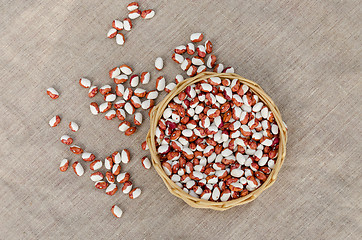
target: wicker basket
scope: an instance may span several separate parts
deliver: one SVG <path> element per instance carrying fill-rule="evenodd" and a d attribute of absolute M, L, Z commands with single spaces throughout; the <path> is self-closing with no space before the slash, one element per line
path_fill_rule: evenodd
<path fill-rule="evenodd" d="M 235 206 L 244 204 L 252 201 L 259 196 L 262 192 L 273 184 L 276 180 L 279 171 L 283 163 L 286 153 L 287 130 L 282 120 L 280 113 L 278 109 L 272 100 L 263 90 L 259 85 L 236 74 L 205 72 L 197 75 L 195 77 L 189 78 L 180 83 L 167 95 L 163 101 L 153 108 L 150 117 L 150 129 L 146 138 L 151 154 L 153 165 L 157 172 L 164 182 L 170 192 L 174 195 L 180 198 L 192 207 L 199 208 L 208 208 L 222 211 L 231 208 Z M 239 79 L 244 84 L 248 85 L 251 90 L 258 96 L 273 113 L 279 128 L 279 139 L 280 137 L 278 155 L 274 168 L 267 179 L 260 187 L 246 195 L 246 196 L 224 202 L 216 202 L 204 200 L 194 197 L 193 197 L 186 193 L 167 176 L 163 169 L 156 149 L 155 140 L 155 132 L 158 122 L 169 102 L 189 85 L 211 77 L 216 77 L 232 79 Z"/>

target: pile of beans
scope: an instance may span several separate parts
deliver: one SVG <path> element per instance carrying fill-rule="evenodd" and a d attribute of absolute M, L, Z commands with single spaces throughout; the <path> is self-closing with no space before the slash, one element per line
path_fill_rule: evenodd
<path fill-rule="evenodd" d="M 158 91 L 156 90 L 147 91 L 139 86 L 138 88 L 139 83 L 143 84 L 148 84 L 150 80 L 150 72 L 143 72 L 139 75 L 133 73 L 133 69 L 127 65 L 124 64 L 109 71 L 109 75 L 112 80 L 116 84 L 115 88 L 108 84 L 99 88 L 96 86 L 92 86 L 90 80 L 82 77 L 79 81 L 80 85 L 85 88 L 89 88 L 88 96 L 92 98 L 96 96 L 98 92 L 103 95 L 104 102 L 99 104 L 95 101 L 90 103 L 90 110 L 93 115 L 97 115 L 100 113 L 105 113 L 104 117 L 108 120 L 111 120 L 117 117 L 121 122 L 119 125 L 119 130 L 129 136 L 135 133 L 137 129 L 136 126 L 140 126 L 143 121 L 143 116 L 140 111 L 136 112 L 137 109 L 142 109 L 146 110 L 151 109 L 154 105 L 154 101 L 158 96 Z M 127 115 L 132 116 L 134 126 L 132 126 L 131 122 L 126 120 Z M 129 86 L 124 85 L 128 82 Z M 146 100 L 141 101 L 142 97 Z M 88 82 L 85 86 L 84 82 Z"/>
<path fill-rule="evenodd" d="M 261 186 L 273 169 L 277 156 L 279 144 L 279 131 L 272 112 L 249 88 L 237 79 L 230 79 L 215 77 L 211 77 L 187 87 L 170 101 L 158 123 L 155 139 L 157 144 L 157 150 L 165 173 L 181 188 L 191 196 L 210 201 L 227 201 L 244 196 Z"/>
<path fill-rule="evenodd" d="M 133 2 L 129 4 L 128 4 L 127 8 L 129 12 L 127 17 L 122 20 L 115 19 L 112 23 L 112 27 L 107 33 L 107 37 L 111 39 L 115 37 L 117 45 L 124 45 L 125 41 L 125 37 L 121 30 L 130 31 L 131 31 L 132 27 L 133 27 L 132 20 L 134 20 L 140 17 L 144 19 L 149 19 L 153 18 L 155 14 L 154 10 L 150 9 L 145 10 L 143 11 L 139 10 L 139 5 L 137 2 Z"/>
<path fill-rule="evenodd" d="M 216 63 L 217 57 L 212 53 L 213 45 L 210 40 L 206 40 L 203 44 L 200 44 L 202 40 L 204 39 L 204 35 L 201 33 L 193 33 L 190 37 L 191 42 L 185 45 L 180 45 L 175 48 L 172 56 L 172 60 L 180 65 L 181 69 L 186 72 L 187 76 L 192 77 L 199 73 L 207 71 L 213 71 L 219 73 L 234 73 L 234 67 L 226 67 L 226 69 L 222 63 Z M 179 79 L 175 78 L 176 83 L 180 82 Z M 195 47 L 195 43 L 200 45 L 198 45 Z M 189 56 L 184 56 L 185 53 Z"/>

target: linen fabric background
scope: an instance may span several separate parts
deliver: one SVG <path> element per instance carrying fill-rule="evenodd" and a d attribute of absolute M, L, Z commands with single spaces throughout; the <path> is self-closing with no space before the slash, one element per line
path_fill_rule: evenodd
<path fill-rule="evenodd" d="M 361 219 L 361 91 L 361 1 L 237 1 L 139 1 L 141 9 L 154 9 L 157 15 L 151 20 L 135 19 L 132 31 L 125 33 L 126 45 L 120 46 L 105 36 L 114 19 L 127 17 L 126 1 L 67 0 L 63 1 L 13 1 L 3 0 L 0 9 L 0 83 L 0 150 L 1 154 L 0 181 L 0 239 L 242 239 L 360 239 L 362 234 Z M 90 115 L 87 91 L 78 85 L 79 77 L 88 77 L 97 86 L 113 83 L 108 76 L 109 69 L 122 64 L 130 64 L 135 72 L 150 71 L 153 79 L 145 89 L 153 89 L 158 76 L 163 74 L 169 84 L 182 69 L 170 59 L 174 47 L 188 43 L 192 32 L 201 32 L 212 41 L 219 63 L 234 67 L 237 73 L 258 83 L 273 98 L 289 128 L 286 160 L 275 184 L 251 203 L 222 212 L 192 208 L 170 194 L 155 171 L 143 169 L 139 159 L 150 153 L 142 151 L 140 147 L 149 128 L 147 112 L 142 112 L 146 120 L 133 136 L 127 137 L 118 131 L 118 118 L 108 122 L 103 116 Z M 63 174 L 59 170 L 59 164 L 63 157 L 75 161 L 81 158 L 73 154 L 59 140 L 63 134 L 71 135 L 76 143 L 102 160 L 113 152 L 128 147 L 132 156 L 131 163 L 122 166 L 124 171 L 129 171 L 134 185 L 142 188 L 142 195 L 133 201 L 119 191 L 112 197 L 94 188 L 87 164 L 81 161 L 86 170 L 83 177 L 76 176 L 71 168 Z M 109 210 L 113 204 L 118 204 L 124 211 L 122 219 L 116 219 Z M 158 73 L 154 68 L 154 59 L 159 56 L 164 57 L 165 69 Z M 57 128 L 49 128 L 48 120 L 57 113 L 63 120 Z M 45 94 L 48 87 L 55 87 L 60 93 L 60 98 L 54 101 Z M 80 124 L 80 130 L 73 134 L 67 126 L 70 120 Z M 94 99 L 101 103 L 101 96 Z"/>

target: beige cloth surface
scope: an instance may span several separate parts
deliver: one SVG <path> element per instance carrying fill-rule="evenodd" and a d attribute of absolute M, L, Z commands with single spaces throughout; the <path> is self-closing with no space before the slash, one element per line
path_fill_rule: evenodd
<path fill-rule="evenodd" d="M 126 44 L 120 47 L 105 37 L 113 19 L 127 17 L 126 1 L 78 1 L 74 0 L 56 1 L 12 1 L 4 0 L 0 9 L 0 83 L 0 146 L 1 158 L 0 177 L 0 239 L 360 239 L 362 234 L 361 191 L 361 116 L 361 3 L 355 1 L 140 1 L 142 9 L 155 8 L 156 16 L 148 21 L 137 19 L 131 32 L 126 33 Z M 139 149 L 149 127 L 148 118 L 132 137 L 126 137 L 117 130 L 118 120 L 108 121 L 102 117 L 90 115 L 88 106 L 91 101 L 87 96 L 87 90 L 81 89 L 77 82 L 80 77 L 89 77 L 98 87 L 110 83 L 107 70 L 124 63 L 129 64 L 137 72 L 150 71 L 153 79 L 146 89 L 154 88 L 156 76 L 163 74 L 169 83 L 182 70 L 169 59 L 174 46 L 187 43 L 192 32 L 202 32 L 213 42 L 218 61 L 235 68 L 237 73 L 260 84 L 276 103 L 289 129 L 286 160 L 276 183 L 252 203 L 223 212 L 194 209 L 170 194 L 154 170 L 144 170 L 140 163 L 141 157 L 148 154 Z M 61 159 L 80 160 L 79 156 L 73 155 L 58 139 L 64 134 L 72 135 L 76 143 L 102 159 L 116 150 L 131 149 L 132 161 L 122 169 L 131 173 L 134 185 L 142 188 L 142 195 L 134 201 L 120 192 L 111 197 L 94 188 L 89 176 L 88 164 L 81 162 L 86 169 L 84 177 L 77 177 L 70 169 L 62 174 L 58 169 Z M 158 74 L 153 68 L 154 59 L 161 55 L 165 61 L 165 69 Z M 109 208 L 116 203 L 125 211 L 121 219 L 113 218 Z M 61 93 L 60 99 L 53 101 L 45 93 L 47 88 L 53 86 Z M 60 125 L 52 130 L 47 123 L 55 113 L 63 117 Z M 70 120 L 80 124 L 80 130 L 73 134 L 67 127 Z M 97 96 L 96 101 L 101 103 L 101 97 Z"/>

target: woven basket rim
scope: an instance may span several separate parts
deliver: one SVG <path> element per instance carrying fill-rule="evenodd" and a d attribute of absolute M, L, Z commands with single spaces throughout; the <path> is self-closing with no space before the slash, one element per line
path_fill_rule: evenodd
<path fill-rule="evenodd" d="M 225 73 L 203 72 L 193 77 L 186 79 L 180 83 L 157 105 L 152 110 L 150 116 L 150 129 L 147 135 L 146 139 L 151 155 L 151 160 L 156 171 L 163 181 L 170 192 L 172 194 L 180 198 L 192 207 L 199 208 L 208 208 L 222 211 L 238 205 L 241 205 L 252 201 L 258 197 L 263 191 L 271 186 L 275 181 L 285 158 L 286 152 L 287 134 L 287 130 L 283 121 L 282 120 L 279 110 L 272 100 L 259 85 L 252 81 L 244 78 L 239 75 L 232 73 Z M 257 95 L 263 102 L 273 113 L 276 122 L 279 128 L 279 145 L 278 156 L 275 165 L 267 179 L 260 187 L 246 195 L 246 196 L 224 202 L 216 202 L 204 200 L 192 196 L 186 193 L 169 178 L 164 171 L 159 160 L 154 137 L 156 128 L 164 110 L 172 99 L 187 87 L 199 81 L 207 79 L 211 77 L 217 77 L 231 79 L 239 79 L 240 82 L 249 86 L 253 93 Z"/>

